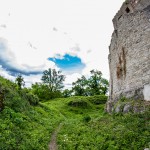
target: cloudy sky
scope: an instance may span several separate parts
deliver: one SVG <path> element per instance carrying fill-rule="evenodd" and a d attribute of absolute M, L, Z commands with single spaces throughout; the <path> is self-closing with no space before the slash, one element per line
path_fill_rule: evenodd
<path fill-rule="evenodd" d="M 1 3 L 0 8 L 0 75 L 14 81 L 16 75 L 20 72 L 23 76 L 27 86 L 35 82 L 39 82 L 43 71 L 49 68 L 54 68 L 62 71 L 66 75 L 66 79 L 65 83 L 66 87 L 82 75 L 88 75 L 90 70 L 95 69 L 102 71 L 104 77 L 109 79 L 108 54 L 108 48 L 113 30 L 112 19 L 120 7 L 124 0 L 58 0 L 0 0 Z"/>

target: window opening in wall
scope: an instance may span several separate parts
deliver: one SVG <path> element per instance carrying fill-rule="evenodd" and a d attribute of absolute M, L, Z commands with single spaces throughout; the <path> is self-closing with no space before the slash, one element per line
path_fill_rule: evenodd
<path fill-rule="evenodd" d="M 131 10 L 127 7 L 125 11 L 127 12 L 125 13 L 129 13 L 130 11 Z"/>

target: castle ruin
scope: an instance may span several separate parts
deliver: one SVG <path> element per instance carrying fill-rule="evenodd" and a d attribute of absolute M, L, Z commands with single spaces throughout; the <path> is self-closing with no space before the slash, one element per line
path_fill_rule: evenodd
<path fill-rule="evenodd" d="M 126 0 L 118 12 L 113 19 L 114 31 L 112 35 L 111 43 L 109 49 L 109 57 L 110 79 L 110 89 L 109 93 L 110 95 L 107 104 L 106 108 L 107 112 L 112 112 L 116 103 L 122 97 L 130 98 L 136 100 L 140 99 L 141 100 L 150 101 L 150 0 Z"/>

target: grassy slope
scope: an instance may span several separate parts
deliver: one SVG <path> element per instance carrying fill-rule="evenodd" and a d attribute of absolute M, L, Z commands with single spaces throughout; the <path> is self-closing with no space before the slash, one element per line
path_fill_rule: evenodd
<path fill-rule="evenodd" d="M 50 107 L 55 107 L 64 117 L 63 126 L 60 131 L 58 135 L 58 140 L 59 150 L 106 150 L 104 149 L 113 150 L 138 150 L 142 150 L 146 147 L 149 147 L 150 137 L 150 112 L 146 112 L 145 114 L 127 114 L 123 115 L 119 114 L 109 115 L 104 113 L 104 104 L 98 105 L 92 105 L 90 102 L 87 108 L 85 106 L 84 108 L 68 106 L 69 101 L 73 101 L 85 99 L 87 98 L 77 97 L 77 98 L 63 99 L 59 99 L 47 102 L 46 104 Z"/>
<path fill-rule="evenodd" d="M 150 113 L 148 112 L 144 114 L 135 115 L 131 114 L 121 115 L 109 115 L 104 113 L 104 104 L 95 105 L 91 102 L 97 98 L 74 97 L 63 99 L 57 99 L 46 102 L 37 106 L 31 106 L 26 99 L 26 93 L 22 96 L 18 93 L 13 83 L 0 77 L 0 88 L 4 88 L 7 92 L 4 103 L 6 108 L 0 113 L 0 150 L 44 150 L 48 149 L 48 145 L 52 132 L 56 129 L 61 122 L 63 125 L 58 134 L 58 141 L 59 150 L 103 150 L 107 149 L 112 150 L 131 149 L 136 150 L 142 150 L 147 147 L 150 140 Z M 73 102 L 83 102 L 79 105 L 77 105 Z"/>
<path fill-rule="evenodd" d="M 25 92 L 21 92 L 21 93 L 16 90 L 15 84 L 7 80 L 0 77 L 0 90 L 4 88 L 5 94 L 5 98 L 4 103 L 5 107 L 3 111 L 1 112 L 0 113 L 0 150 L 43 150 L 48 149 L 48 144 L 50 140 L 50 136 L 53 131 L 55 128 L 63 118 L 57 110 L 52 108 L 50 109 L 46 106 L 43 104 L 41 104 L 37 106 L 31 106 L 28 100 L 27 99 L 27 95 Z"/>
<path fill-rule="evenodd" d="M 39 106 L 35 106 L 37 107 L 32 108 L 27 112 L 16 112 L 9 108 L 5 108 L 5 110 L 1 113 L 0 114 L 0 149 L 2 150 L 6 149 L 11 150 L 21 150 L 23 149 L 28 150 L 37 149 L 43 150 L 48 148 L 48 144 L 50 140 L 50 136 L 52 132 L 59 123 L 60 120 L 61 122 L 61 117 L 55 110 L 43 108 Z"/>

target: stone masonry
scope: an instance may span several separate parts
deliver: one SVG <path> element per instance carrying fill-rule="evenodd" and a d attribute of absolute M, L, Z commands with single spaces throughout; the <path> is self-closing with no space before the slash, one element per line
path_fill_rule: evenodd
<path fill-rule="evenodd" d="M 112 35 L 111 43 L 109 49 L 110 54 L 109 55 L 110 80 L 110 89 L 109 93 L 110 95 L 107 104 L 106 108 L 107 112 L 113 112 L 113 107 L 121 97 L 130 98 L 136 100 L 140 99 L 141 100 L 150 101 L 150 0 L 127 0 L 123 4 L 121 8 L 116 15 L 113 20 L 114 27 L 114 31 Z"/>

